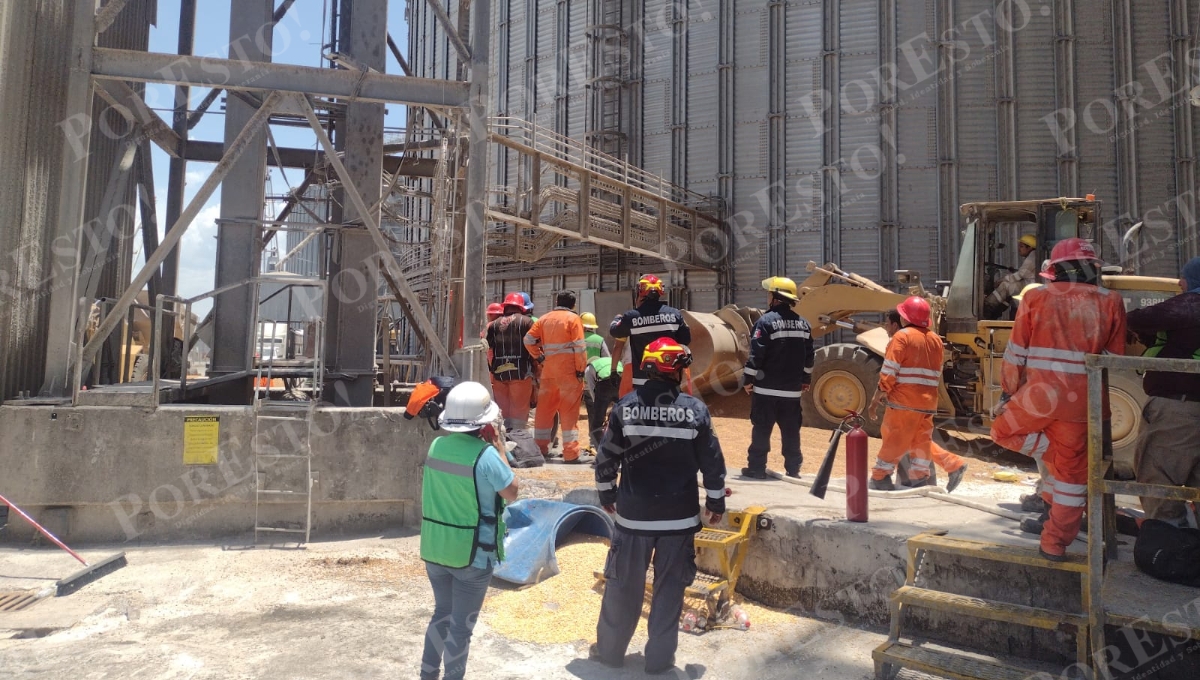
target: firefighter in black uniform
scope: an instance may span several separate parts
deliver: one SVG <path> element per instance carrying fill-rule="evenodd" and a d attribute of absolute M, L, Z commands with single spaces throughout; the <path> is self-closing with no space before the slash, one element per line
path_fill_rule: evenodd
<path fill-rule="evenodd" d="M 800 446 L 801 410 L 801 393 L 809 389 L 814 359 L 810 324 L 791 309 L 798 301 L 796 284 L 785 277 L 770 277 L 761 283 L 769 293 L 770 310 L 757 321 L 751 334 L 750 355 L 743 372 L 744 390 L 752 395 L 751 408 L 752 437 L 748 452 L 748 467 L 742 469 L 742 476 L 765 480 L 771 433 L 775 425 L 779 426 L 786 475 L 798 479 L 803 457 Z"/>
<path fill-rule="evenodd" d="M 725 510 L 725 461 L 707 409 L 700 399 L 681 392 L 680 382 L 692 356 L 685 346 L 665 336 L 648 344 L 639 367 L 649 376 L 648 382 L 614 404 L 598 453 L 595 476 L 602 506 L 614 516 L 615 528 L 605 567 L 605 589 L 597 631 L 597 643 L 591 647 L 589 657 L 611 667 L 620 667 L 641 614 L 648 565 L 654 561 L 654 583 L 645 656 L 645 672 L 655 674 L 672 670 L 678 641 L 678 627 L 685 591 L 696 575 L 694 536 L 702 527 L 697 472 L 702 472 L 705 498 L 703 521 L 716 524 Z"/>
<path fill-rule="evenodd" d="M 633 370 L 622 375 L 619 396 L 624 397 L 636 387 L 646 383 L 648 375 L 638 364 L 648 344 L 657 338 L 668 337 L 685 346 L 691 344 L 691 333 L 680 311 L 660 300 L 665 292 L 663 284 L 659 278 L 653 275 L 644 275 L 639 280 L 636 293 L 637 306 L 614 318 L 608 332 L 614 339 L 611 373 L 615 374 L 626 343 L 630 345 L 632 357 L 634 361 Z"/>

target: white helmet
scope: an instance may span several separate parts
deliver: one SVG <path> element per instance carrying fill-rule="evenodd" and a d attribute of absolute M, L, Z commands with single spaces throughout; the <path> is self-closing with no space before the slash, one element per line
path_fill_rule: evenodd
<path fill-rule="evenodd" d="M 486 387 L 476 382 L 463 382 L 452 388 L 446 398 L 445 408 L 438 417 L 439 426 L 443 429 L 452 432 L 469 432 L 474 431 L 495 420 L 499 413 L 499 407 L 492 399 Z"/>

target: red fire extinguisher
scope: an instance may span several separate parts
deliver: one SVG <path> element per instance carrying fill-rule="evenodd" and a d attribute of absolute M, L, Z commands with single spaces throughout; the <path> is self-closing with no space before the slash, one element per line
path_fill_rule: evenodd
<path fill-rule="evenodd" d="M 846 487 L 847 521 L 864 523 L 868 521 L 868 452 L 867 448 L 868 436 L 862 428 L 864 420 L 859 414 L 852 412 L 845 420 L 852 428 L 845 437 L 846 445 Z"/>

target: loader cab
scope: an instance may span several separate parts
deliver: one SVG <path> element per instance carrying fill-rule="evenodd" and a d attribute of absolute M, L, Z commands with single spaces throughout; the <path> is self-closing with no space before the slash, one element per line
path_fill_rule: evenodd
<path fill-rule="evenodd" d="M 992 293 L 996 279 L 1005 273 L 1019 268 L 1023 259 L 1018 253 L 1018 242 L 1023 235 L 1034 234 L 1038 241 L 1034 257 L 1039 264 L 1046 259 L 1057 242 L 1066 238 L 1079 237 L 1095 241 L 1100 217 L 1100 204 L 1094 200 L 1080 199 L 1050 199 L 1052 200 L 965 204 L 961 211 L 966 219 L 962 245 L 947 299 L 946 334 L 976 334 L 984 314 L 984 300 Z M 1011 323 L 1011 311 L 997 321 Z"/>

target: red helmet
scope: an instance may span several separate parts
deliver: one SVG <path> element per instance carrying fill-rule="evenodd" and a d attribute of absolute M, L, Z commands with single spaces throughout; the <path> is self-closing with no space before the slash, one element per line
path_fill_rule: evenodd
<path fill-rule="evenodd" d="M 521 311 L 525 311 L 525 301 L 522 295 L 515 292 L 507 294 L 502 304 L 503 310 L 506 311 L 510 307 L 516 307 Z"/>
<path fill-rule="evenodd" d="M 1064 262 L 1077 260 L 1098 262 L 1100 260 L 1092 243 L 1084 239 L 1078 238 L 1068 238 L 1056 243 L 1051 252 L 1050 262 L 1051 266 Z"/>
<path fill-rule="evenodd" d="M 661 281 L 657 276 L 648 274 L 641 277 L 638 282 L 637 287 L 637 296 L 641 298 L 652 292 L 657 293 L 660 297 L 664 292 L 664 287 Z"/>
<path fill-rule="evenodd" d="M 486 313 L 490 316 L 498 316 L 504 314 L 504 306 L 500 303 L 491 303 L 487 308 Z"/>
<path fill-rule="evenodd" d="M 692 364 L 692 356 L 690 350 L 685 346 L 669 337 L 660 337 L 649 344 L 644 351 L 640 366 L 643 371 L 673 376 Z"/>
<path fill-rule="evenodd" d="M 913 295 L 897 306 L 897 310 L 903 320 L 911 325 L 925 328 L 929 328 L 931 312 L 929 304 L 925 299 Z"/>

